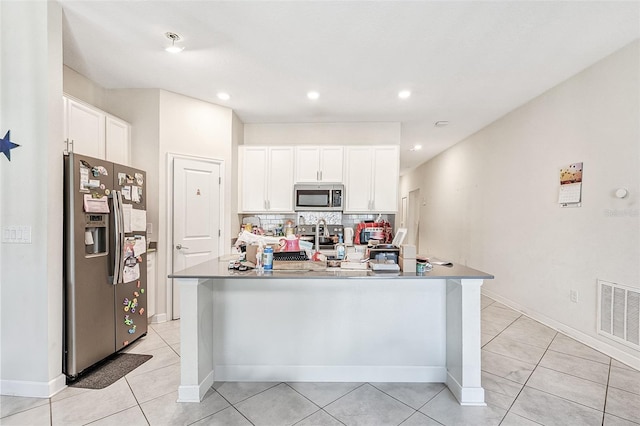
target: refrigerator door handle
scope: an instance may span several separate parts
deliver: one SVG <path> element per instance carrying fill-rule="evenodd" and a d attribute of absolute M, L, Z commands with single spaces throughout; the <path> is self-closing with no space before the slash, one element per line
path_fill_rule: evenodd
<path fill-rule="evenodd" d="M 113 279 L 112 285 L 115 285 L 121 282 L 122 246 L 123 223 L 122 219 L 121 198 L 119 191 L 113 191 L 112 193 L 114 221 L 114 239 L 115 243 L 114 254 Z"/>
<path fill-rule="evenodd" d="M 123 283 L 123 271 L 122 266 L 124 262 L 124 253 L 123 253 L 125 241 L 125 237 L 124 216 L 123 210 L 122 191 L 116 191 L 118 200 L 118 210 L 119 210 L 117 218 L 119 222 L 119 254 L 120 260 L 117 267 L 118 273 L 118 279 L 117 283 Z"/>

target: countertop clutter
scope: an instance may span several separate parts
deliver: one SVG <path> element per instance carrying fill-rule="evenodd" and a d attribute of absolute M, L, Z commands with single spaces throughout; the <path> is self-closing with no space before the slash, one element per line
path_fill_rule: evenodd
<path fill-rule="evenodd" d="M 169 276 L 169 278 L 191 278 L 206 279 L 211 278 L 240 279 L 249 278 L 272 279 L 318 279 L 369 278 L 374 279 L 378 278 L 387 279 L 392 278 L 407 279 L 493 279 L 494 276 L 462 265 L 452 264 L 452 266 L 434 265 L 432 270 L 421 275 L 415 272 L 377 272 L 370 270 L 346 270 L 339 268 L 329 268 L 317 270 L 278 270 L 268 271 L 256 269 L 241 271 L 229 269 L 229 261 L 233 259 L 222 257 L 177 272 Z"/>

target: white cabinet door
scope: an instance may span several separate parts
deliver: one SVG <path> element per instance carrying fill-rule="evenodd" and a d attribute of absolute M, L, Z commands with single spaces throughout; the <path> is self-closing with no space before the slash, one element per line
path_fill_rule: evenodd
<path fill-rule="evenodd" d="M 333 183 L 343 183 L 343 165 L 344 149 L 340 146 L 321 147 L 320 179 L 322 182 Z"/>
<path fill-rule="evenodd" d="M 399 154 L 397 146 L 355 146 L 346 148 L 345 209 L 345 213 L 371 212 L 380 213 L 395 213 L 397 209 L 397 194 L 399 179 Z"/>
<path fill-rule="evenodd" d="M 268 152 L 268 174 L 267 179 L 268 183 L 267 198 L 267 211 L 274 212 L 289 212 L 293 211 L 293 180 L 294 158 L 294 151 L 293 147 L 271 147 Z"/>
<path fill-rule="evenodd" d="M 369 212 L 371 208 L 371 203 L 372 183 L 371 179 L 373 168 L 373 153 L 371 147 L 365 146 L 346 147 L 345 159 L 346 161 L 345 174 L 345 212 Z"/>
<path fill-rule="evenodd" d="M 295 156 L 295 175 L 296 173 L 295 181 L 299 183 L 317 182 L 319 178 L 320 151 L 318 147 L 312 146 L 301 146 L 296 147 Z"/>
<path fill-rule="evenodd" d="M 240 196 L 241 204 L 238 208 L 240 212 L 293 212 L 294 148 L 290 146 L 282 147 L 263 147 L 241 146 L 239 150 L 240 172 Z"/>
<path fill-rule="evenodd" d="M 120 164 L 129 165 L 130 155 L 130 125 L 126 122 L 115 117 L 107 115 L 105 124 L 106 132 L 106 160 Z"/>
<path fill-rule="evenodd" d="M 372 191 L 372 205 L 371 210 L 378 212 L 384 212 L 395 213 L 398 209 L 399 162 L 399 154 L 397 145 L 387 147 L 375 147 L 373 153 L 373 163 L 374 167 Z"/>
<path fill-rule="evenodd" d="M 267 172 L 267 154 L 268 148 L 264 147 L 250 147 L 245 146 L 239 147 L 240 181 L 240 196 L 241 204 L 239 207 L 239 212 L 259 212 L 266 211 L 266 205 L 267 195 L 266 190 L 267 184 L 265 179 Z"/>
<path fill-rule="evenodd" d="M 102 111 L 95 109 L 67 97 L 65 104 L 66 104 L 65 117 L 65 138 L 69 146 L 69 151 L 101 159 L 105 159 L 105 115 Z"/>
<path fill-rule="evenodd" d="M 314 183 L 318 182 L 339 183 L 343 183 L 343 147 L 339 146 L 328 146 L 324 147 L 312 146 L 298 146 L 295 152 L 295 161 L 296 165 L 295 172 L 295 182 L 300 183 Z"/>

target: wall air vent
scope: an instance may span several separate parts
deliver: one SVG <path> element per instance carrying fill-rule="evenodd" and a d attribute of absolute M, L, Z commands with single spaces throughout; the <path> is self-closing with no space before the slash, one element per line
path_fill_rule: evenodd
<path fill-rule="evenodd" d="M 640 289 L 628 287 L 598 279 L 598 333 L 619 342 L 636 349 L 640 348 Z"/>

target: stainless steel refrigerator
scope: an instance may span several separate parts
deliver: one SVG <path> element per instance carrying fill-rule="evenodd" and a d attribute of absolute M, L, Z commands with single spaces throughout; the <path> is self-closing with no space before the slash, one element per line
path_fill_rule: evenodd
<path fill-rule="evenodd" d="M 71 381 L 90 367 L 122 349 L 147 333 L 146 252 L 146 175 L 144 171 L 98 159 L 71 153 L 64 156 L 64 338 L 63 371 Z"/>

